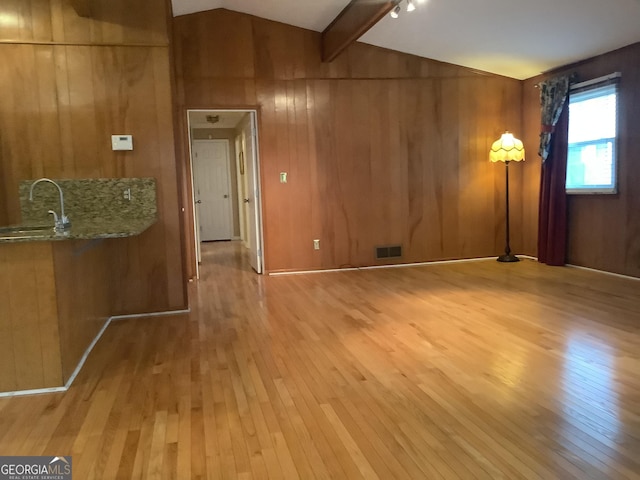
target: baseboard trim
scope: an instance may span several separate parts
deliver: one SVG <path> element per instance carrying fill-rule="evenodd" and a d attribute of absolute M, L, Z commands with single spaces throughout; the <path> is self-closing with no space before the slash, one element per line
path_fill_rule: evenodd
<path fill-rule="evenodd" d="M 17 391 L 5 392 L 0 393 L 0 398 L 15 397 L 33 395 L 37 395 L 51 393 L 62 393 L 68 390 L 67 385 L 62 387 L 55 387 L 39 389 L 27 390 L 21 390 Z"/>
<path fill-rule="evenodd" d="M 9 397 L 32 395 L 51 393 L 59 393 L 66 392 L 72 384 L 84 365 L 89 355 L 110 324 L 112 319 L 108 318 L 96 336 L 87 348 L 74 371 L 64 386 L 39 389 L 23 390 L 8 392 L 4 392 L 0 393 L 0 398 Z"/>
<path fill-rule="evenodd" d="M 423 262 L 410 263 L 402 264 L 380 265 L 369 266 L 359 267 L 359 270 L 386 269 L 389 268 L 398 268 L 415 267 L 435 265 L 445 264 L 464 263 L 478 262 L 482 261 L 495 260 L 496 257 L 477 257 L 479 258 L 462 259 L 446 260 L 442 260 Z"/>
<path fill-rule="evenodd" d="M 640 281 L 640 278 L 632 276 L 601 270 L 577 265 L 570 264 L 566 264 L 567 268 L 568 267 L 584 270 L 593 272 L 600 273 L 624 279 L 631 280 Z"/>
<path fill-rule="evenodd" d="M 636 277 L 628 275 L 611 272 L 594 268 L 576 265 L 567 263 L 563 266 L 599 273 L 600 273 L 624 279 L 640 281 L 640 277 Z M 527 255 L 518 255 L 519 257 L 533 260 L 538 261 L 538 257 L 531 256 Z"/>
<path fill-rule="evenodd" d="M 305 274 L 326 273 L 340 272 L 351 271 L 356 271 L 360 269 L 357 267 L 349 267 L 345 268 L 324 269 L 312 270 L 285 271 L 273 272 L 269 272 L 268 275 L 271 276 L 303 275 Z"/>
<path fill-rule="evenodd" d="M 384 265 L 377 265 L 358 267 L 338 268 L 330 269 L 308 270 L 289 271 L 271 272 L 267 274 L 270 276 L 301 275 L 305 274 L 324 273 L 377 269 L 398 268 L 416 267 L 442 264 L 463 263 L 486 261 L 492 260 L 496 260 L 497 256 L 493 256 L 489 257 L 481 257 L 465 259 L 440 260 L 424 262 L 408 263 Z M 538 259 L 535 257 L 524 255 L 518 255 L 518 257 L 534 260 Z"/>
<path fill-rule="evenodd" d="M 70 387 L 84 365 L 87 359 L 91 352 L 102 336 L 108 327 L 111 323 L 113 317 L 109 317 L 99 332 L 87 348 L 84 353 L 76 368 L 65 385 L 64 387 L 65 391 Z"/>
<path fill-rule="evenodd" d="M 114 316 L 108 318 L 96 336 L 86 349 L 76 368 L 64 386 L 38 389 L 22 390 L 7 392 L 0 392 L 0 398 L 34 395 L 53 393 L 65 393 L 71 386 L 84 365 L 90 354 L 93 349 L 105 332 L 112 321 L 116 321 L 128 319 L 146 318 L 150 317 L 175 315 L 189 313 L 191 309 L 182 310 L 158 312 L 138 314 Z"/>
<path fill-rule="evenodd" d="M 153 317 L 158 317 L 176 315 L 190 313 L 191 309 L 180 309 L 182 310 L 167 311 L 136 314 L 116 315 L 111 317 L 110 320 L 115 321 L 130 319 L 146 318 Z"/>

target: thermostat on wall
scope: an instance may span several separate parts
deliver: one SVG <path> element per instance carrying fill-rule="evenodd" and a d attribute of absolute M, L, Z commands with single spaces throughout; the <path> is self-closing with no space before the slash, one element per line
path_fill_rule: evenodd
<path fill-rule="evenodd" d="M 116 151 L 117 150 L 133 150 L 133 142 L 132 135 L 112 135 L 112 150 Z"/>

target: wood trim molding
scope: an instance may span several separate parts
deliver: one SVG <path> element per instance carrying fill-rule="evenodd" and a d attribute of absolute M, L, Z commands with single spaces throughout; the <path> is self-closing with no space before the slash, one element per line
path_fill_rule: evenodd
<path fill-rule="evenodd" d="M 92 14 L 91 4 L 91 0 L 70 0 L 71 5 L 79 16 L 87 18 L 91 18 Z"/>
<path fill-rule="evenodd" d="M 376 0 L 352 0 L 322 33 L 322 58 L 323 62 L 331 62 L 352 43 L 359 38 L 395 7 L 396 2 L 392 1 Z"/>
<path fill-rule="evenodd" d="M 100 42 L 68 42 L 56 41 L 34 40 L 22 40 L 18 39 L 14 40 L 8 39 L 0 40 L 0 45 L 6 44 L 7 45 L 31 45 L 54 46 L 88 47 L 128 47 L 141 48 L 139 47 L 148 48 L 165 48 L 169 47 L 169 42 L 153 43 L 128 43 Z"/>

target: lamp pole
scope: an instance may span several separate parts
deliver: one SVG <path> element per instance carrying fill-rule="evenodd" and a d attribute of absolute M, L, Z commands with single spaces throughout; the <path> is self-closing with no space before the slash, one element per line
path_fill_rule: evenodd
<path fill-rule="evenodd" d="M 489 157 L 491 162 L 497 162 L 501 161 L 505 162 L 506 184 L 506 242 L 505 253 L 496 259 L 500 262 L 518 262 L 519 258 L 511 254 L 510 243 L 510 223 L 509 200 L 509 165 L 510 161 L 524 161 L 524 147 L 522 141 L 514 138 L 512 134 L 507 131 L 502 135 L 500 139 L 492 143 Z"/>
<path fill-rule="evenodd" d="M 510 223 L 509 200 L 509 160 L 505 161 L 506 175 L 506 240 L 505 253 L 497 258 L 497 261 L 502 262 L 518 262 L 519 258 L 511 254 L 510 243 Z"/>

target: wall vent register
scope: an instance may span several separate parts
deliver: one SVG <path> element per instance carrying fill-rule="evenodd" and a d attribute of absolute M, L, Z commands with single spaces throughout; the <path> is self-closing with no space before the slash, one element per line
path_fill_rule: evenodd
<path fill-rule="evenodd" d="M 384 246 L 376 247 L 376 259 L 397 258 L 402 256 L 402 245 L 391 245 L 389 246 Z"/>

